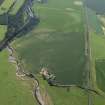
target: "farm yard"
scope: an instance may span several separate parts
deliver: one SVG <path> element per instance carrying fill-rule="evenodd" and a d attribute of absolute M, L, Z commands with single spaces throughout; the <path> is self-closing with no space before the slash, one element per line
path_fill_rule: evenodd
<path fill-rule="evenodd" d="M 10 47 L 15 51 L 13 55 L 19 60 L 17 64 L 22 65 L 21 71 L 24 70 L 25 74 L 29 73 L 30 78 L 27 77 L 21 78 L 18 77 L 16 65 L 9 62 L 10 56 L 8 49 L 4 49 L 0 54 L 0 83 L 1 81 L 0 88 L 0 103 L 3 105 L 37 105 L 40 103 L 41 97 L 45 104 L 46 105 L 104 105 L 105 101 L 105 83 L 104 85 L 105 77 L 105 54 L 104 50 L 105 46 L 104 26 L 105 28 L 104 19 L 104 15 L 99 15 L 99 11 L 96 13 L 95 9 L 90 7 L 88 4 L 85 11 L 84 5 L 84 1 L 80 0 L 49 0 L 44 2 L 38 1 L 34 1 L 34 5 L 30 8 L 26 8 L 28 4 L 26 0 L 16 0 L 14 3 L 14 0 L 5 0 L 0 2 L 0 39 L 1 43 L 5 38 L 7 38 L 15 36 L 9 43 L 11 42 Z M 54 76 L 54 81 L 60 85 L 50 86 L 49 82 L 41 75 L 41 71 L 43 71 L 43 69 L 47 69 L 49 74 Z M 2 22 L 3 18 L 8 11 L 9 20 Z M 36 80 L 39 85 L 38 88 L 36 84 L 31 78 L 35 75 Z M 29 19 L 30 24 L 24 24 Z M 40 93 L 37 93 L 38 89 L 40 90 Z M 33 90 L 35 86 L 37 90 Z M 86 52 L 87 49 L 91 52 Z M 31 23 L 33 26 L 31 29 Z M 19 36 L 15 35 L 19 33 Z M 36 91 L 36 94 L 33 92 Z M 88 34 L 86 33 L 88 30 Z M 28 25 L 25 27 L 23 26 Z"/>

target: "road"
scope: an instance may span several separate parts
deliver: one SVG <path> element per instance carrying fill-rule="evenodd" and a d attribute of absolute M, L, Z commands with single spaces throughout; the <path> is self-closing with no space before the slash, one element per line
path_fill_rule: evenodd
<path fill-rule="evenodd" d="M 91 52 L 90 41 L 90 37 L 89 26 L 88 22 L 89 23 L 87 12 L 87 9 L 84 3 L 84 9 L 83 7 L 84 11 L 84 16 L 85 20 L 84 18 L 85 28 L 85 49 L 86 63 L 86 74 L 87 72 L 86 76 L 87 75 L 86 79 L 88 80 L 86 80 L 87 84 L 86 82 L 87 88 L 89 88 L 91 89 L 92 88 L 92 84 L 91 71 L 91 57 L 92 59 Z M 91 92 L 90 93 L 87 89 L 88 93 L 88 105 L 93 105 L 92 95 Z"/>

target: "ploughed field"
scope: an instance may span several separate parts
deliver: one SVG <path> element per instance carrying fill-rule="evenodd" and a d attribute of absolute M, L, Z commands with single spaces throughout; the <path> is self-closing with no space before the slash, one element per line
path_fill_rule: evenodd
<path fill-rule="evenodd" d="M 73 84 L 82 85 L 83 81 L 86 77 L 85 72 L 85 40 L 84 36 L 83 8 L 82 3 L 81 1 L 71 0 L 61 0 L 49 0 L 48 3 L 44 4 L 35 4 L 35 9 L 36 13 L 40 18 L 40 22 L 38 26 L 31 32 L 25 36 L 22 37 L 17 40 L 16 39 L 15 45 L 17 51 L 24 61 L 24 62 L 26 69 L 34 73 L 38 73 L 42 70 L 41 69 L 45 67 L 48 68 L 49 72 L 53 73 L 56 77 L 56 80 L 62 84 Z"/>

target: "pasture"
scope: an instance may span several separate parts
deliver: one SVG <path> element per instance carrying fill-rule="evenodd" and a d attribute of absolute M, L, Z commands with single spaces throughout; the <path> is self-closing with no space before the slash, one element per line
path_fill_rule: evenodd
<path fill-rule="evenodd" d="M 5 49 L 4 51 L 0 52 L 0 104 L 3 105 L 28 105 L 26 104 L 31 105 L 36 105 L 36 100 L 35 102 L 33 95 L 32 97 L 32 92 L 33 86 L 32 88 L 32 83 L 30 83 L 28 79 L 28 81 L 22 81 L 20 78 L 16 77 L 16 69 L 15 65 L 13 65 L 8 61 L 9 55 L 8 51 Z M 3 39 L 7 31 L 7 26 L 5 25 L 0 25 L 0 42 Z M 3 4 L 0 7 L 0 14 L 4 12 L 2 11 L 1 10 L 2 6 L 7 9 L 8 8 L 9 8 L 13 1 L 14 0 L 5 0 Z"/>
<path fill-rule="evenodd" d="M 5 36 L 6 31 L 7 33 L 7 27 L 4 25 L 0 25 L 0 42 Z"/>
<path fill-rule="evenodd" d="M 94 105 L 104 105 L 105 101 L 102 97 L 92 92 L 88 92 L 87 90 L 83 90 L 75 87 L 67 88 L 62 88 L 52 87 L 48 85 L 48 84 L 39 74 L 42 68 L 46 67 L 52 73 L 56 76 L 56 80 L 61 84 L 67 85 L 68 84 L 80 85 L 83 86 L 84 82 L 86 82 L 87 77 L 85 65 L 86 64 L 85 53 L 85 38 L 84 19 L 83 4 L 81 0 L 48 0 L 48 3 L 44 4 L 38 3 L 35 2 L 34 10 L 36 15 L 40 18 L 40 22 L 31 32 L 24 35 L 17 39 L 11 44 L 15 47 L 17 55 L 22 60 L 24 64 L 25 70 L 31 72 L 36 75 L 37 79 L 39 80 L 41 92 L 44 100 L 50 103 L 47 105 L 88 105 L 89 101 L 88 93 L 92 95 L 92 101 Z M 3 105 L 37 105 L 37 104 L 32 95 L 33 84 L 30 80 L 24 81 L 19 78 L 15 76 L 16 71 L 16 67 L 8 62 L 8 54 L 6 50 L 0 53 L 0 82 L 1 80 L 0 87 L 0 103 Z M 94 66 L 96 74 L 94 73 L 96 80 L 98 88 L 105 91 L 105 87 L 104 83 L 105 77 L 105 68 L 104 64 L 105 54 L 104 47 L 105 49 L 105 38 L 102 34 L 101 25 L 98 19 L 93 11 L 88 10 L 88 15 L 90 19 L 90 26 L 91 30 L 89 30 L 91 34 L 90 37 L 91 40 L 90 45 L 92 52 L 91 51 L 92 57 L 92 63 L 96 64 Z M 13 0 L 5 0 L 0 7 L 0 14 L 6 13 L 9 9 L 12 4 L 13 4 Z M 24 1 L 24 0 L 19 1 L 21 2 L 17 1 L 17 3 L 9 13 L 13 15 L 17 13 Z M 0 40 L 3 38 L 7 30 L 7 26 L 0 25 Z"/>
<path fill-rule="evenodd" d="M 25 0 L 17 0 L 15 4 L 9 13 L 9 14 L 14 15 L 18 12 L 22 5 L 24 4 Z"/>
<path fill-rule="evenodd" d="M 96 80 L 95 80 L 97 85 L 100 90 L 105 91 L 105 83 L 104 85 L 105 78 L 105 74 L 104 76 L 105 72 L 105 60 L 104 62 L 105 56 L 105 49 L 104 51 L 105 47 L 105 37 L 102 29 L 103 25 L 98 16 L 98 19 L 97 16 L 97 15 L 93 13 L 92 15 L 87 14 L 89 15 L 89 23 L 90 23 L 92 24 L 89 24 L 90 30 L 90 40 L 91 38 L 90 42 L 91 48 L 92 61 L 93 65 L 92 65 L 95 70 L 96 71 L 92 73 L 94 73 L 93 76 L 94 76 Z M 97 19 L 97 21 L 90 21 L 92 20 L 96 20 L 96 17 Z M 94 25 L 96 28 L 93 28 Z M 90 12 L 92 11 L 91 9 Z"/>
<path fill-rule="evenodd" d="M 32 88 L 30 83 L 29 85 L 29 81 L 23 81 L 20 79 L 16 77 L 16 67 L 10 63 L 8 61 L 8 54 L 6 50 L 2 52 L 0 52 L 0 104 L 3 105 L 28 105 L 26 104 L 31 105 L 36 105 L 36 103 L 32 95 Z"/>
<path fill-rule="evenodd" d="M 81 5 L 77 5 L 75 4 L 75 0 L 67 0 L 65 3 L 65 0 L 57 0 L 59 1 L 53 0 L 48 0 L 50 1 L 46 4 L 35 4 L 35 9 L 36 13 L 40 18 L 40 22 L 38 26 L 30 33 L 23 37 L 22 37 L 15 42 L 17 53 L 18 51 L 19 56 L 21 56 L 25 63 L 26 69 L 34 73 L 39 73 L 40 71 L 43 67 L 47 67 L 48 68 L 50 72 L 54 73 L 56 76 L 56 80 L 60 82 L 62 84 L 75 84 L 82 85 L 85 77 L 83 74 L 85 71 L 85 49 L 84 32 L 83 13 L 83 9 Z"/>
<path fill-rule="evenodd" d="M 0 6 L 0 15 L 1 15 L 5 13 L 7 13 L 14 1 L 15 0 L 4 0 L 2 4 Z"/>

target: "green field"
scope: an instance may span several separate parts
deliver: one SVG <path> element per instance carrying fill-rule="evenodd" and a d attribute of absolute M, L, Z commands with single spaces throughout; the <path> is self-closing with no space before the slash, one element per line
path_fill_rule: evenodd
<path fill-rule="evenodd" d="M 3 25 L 0 25 L 0 41 L 4 38 L 5 34 L 7 31 L 7 26 Z"/>
<path fill-rule="evenodd" d="M 16 70 L 15 66 L 10 64 L 8 61 L 8 54 L 6 50 L 1 53 L 0 54 L 0 104 L 3 105 L 38 105 L 35 102 L 35 101 L 32 95 L 32 89 L 28 82 L 29 81 L 22 81 L 18 78 L 16 78 Z"/>
<path fill-rule="evenodd" d="M 87 8 L 87 14 L 89 19 L 88 24 L 89 24 L 91 28 L 89 29 L 92 30 L 94 32 L 96 32 L 96 34 L 103 35 L 104 34 L 101 26 L 101 23 L 98 18 L 95 11 L 94 11 L 89 8 Z"/>
<path fill-rule="evenodd" d="M 47 67 L 50 71 L 56 75 L 56 80 L 63 84 L 75 84 L 82 85 L 83 83 L 84 78 L 83 76 L 83 72 L 85 72 L 85 51 L 84 30 L 83 17 L 82 19 L 83 13 L 82 15 L 83 10 L 81 5 L 77 5 L 75 4 L 76 0 L 66 0 L 57 0 L 59 1 L 53 0 L 49 0 L 48 4 L 44 5 L 42 4 L 35 4 L 35 9 L 36 13 L 40 18 L 40 22 L 38 26 L 30 33 L 24 37 L 22 37 L 15 42 L 16 46 L 15 46 L 18 53 L 23 59 L 25 63 L 27 69 L 31 71 L 31 72 L 38 73 L 43 67 Z M 61 4 L 61 5 L 58 4 L 62 3 Z"/>
<path fill-rule="evenodd" d="M 79 88 L 74 87 L 68 88 L 61 88 L 53 87 L 49 86 L 47 82 L 43 80 L 39 75 L 38 78 L 40 82 L 40 87 L 43 92 L 44 97 L 46 93 L 47 94 L 46 97 L 50 96 L 49 97 L 49 99 L 51 103 L 49 104 L 52 105 L 88 105 L 88 96 L 86 91 Z M 105 102 L 104 97 L 97 95 L 93 93 L 91 93 L 92 95 L 92 101 L 93 105 L 104 105 Z"/>
<path fill-rule="evenodd" d="M 92 24 L 89 24 L 90 30 L 91 47 L 92 52 L 91 56 L 92 54 L 92 61 L 95 71 L 93 75 L 96 79 L 95 82 L 96 80 L 97 85 L 101 90 L 105 91 L 105 83 L 104 85 L 105 78 L 105 74 L 104 76 L 105 72 L 105 60 L 104 62 L 105 56 L 105 49 L 104 51 L 105 47 L 105 38 L 102 28 L 103 23 L 102 25 L 101 22 L 97 16 L 97 15 L 93 13 L 90 15 L 89 14 L 91 13 L 92 10 L 91 10 L 87 12 L 91 12 L 88 14 L 89 16 L 89 23 L 90 23 Z M 96 17 L 97 19 L 97 20 L 96 22 Z M 95 75 L 96 72 L 96 77 Z M 95 21 L 92 21 L 93 20 Z"/>
<path fill-rule="evenodd" d="M 84 0 L 88 8 L 90 8 L 96 12 L 96 13 L 100 15 L 101 14 L 102 16 L 105 12 L 105 1 L 103 0 L 98 1 L 100 0 Z"/>
<path fill-rule="evenodd" d="M 16 77 L 16 69 L 15 65 L 13 65 L 10 63 L 9 63 L 8 59 L 9 55 L 7 50 L 2 51 L 4 52 L 0 52 L 0 104 L 3 105 L 28 105 L 26 104 L 31 105 L 36 105 L 36 101 L 34 99 L 32 95 L 32 88 L 30 83 L 29 85 L 29 81 L 23 81 L 20 79 Z M 0 39 L 4 37 L 6 30 L 6 26 L 0 26 Z"/>
<path fill-rule="evenodd" d="M 89 99 L 88 95 L 91 94 L 92 98 L 92 105 L 105 105 L 105 98 L 100 95 L 87 91 L 87 89 L 81 89 L 74 86 L 73 87 L 65 88 L 50 86 L 42 77 L 39 73 L 42 68 L 46 67 L 52 73 L 56 76 L 56 80 L 62 84 L 67 84 L 71 85 L 71 84 L 84 86 L 84 82 L 86 82 L 87 77 L 85 65 L 86 65 L 85 52 L 85 44 L 84 13 L 83 6 L 81 0 L 48 0 L 48 3 L 44 4 L 39 3 L 35 3 L 34 7 L 31 7 L 34 9 L 35 13 L 40 19 L 40 23 L 30 32 L 18 38 L 15 39 L 11 45 L 13 46 L 16 52 L 16 57 L 18 56 L 22 61 L 24 65 L 26 71 L 31 72 L 36 75 L 36 77 L 39 81 L 41 94 L 46 105 L 89 105 Z M 4 51 L 0 52 L 0 105 L 38 105 L 37 101 L 33 98 L 33 81 L 27 77 L 28 80 L 23 80 L 16 76 L 16 67 L 8 61 L 9 54 L 6 48 Z M 101 93 L 97 88 L 105 92 L 105 49 L 105 36 L 103 35 L 102 26 L 100 21 L 97 17 L 94 11 L 88 9 L 87 13 L 89 19 L 89 23 L 90 41 L 91 57 L 90 55 L 92 66 L 91 71 L 91 82 L 96 82 L 92 84 L 92 89 L 97 89 L 97 91 Z M 6 13 L 10 8 L 13 3 L 13 0 L 5 0 L 0 6 L 0 14 Z M 18 0 L 9 13 L 11 15 L 15 15 L 23 4 L 25 0 Z M 6 25 L 0 25 L 0 40 L 4 39 L 5 34 L 8 30 Z M 95 86 L 97 87 L 93 86 L 93 84 L 97 85 Z M 22 17 L 24 14 L 22 12 Z M 18 19 L 16 23 L 18 23 Z"/>
<path fill-rule="evenodd" d="M 67 89 L 68 88 L 53 87 L 49 86 L 47 82 L 45 81 L 39 76 L 39 78 L 38 76 L 40 83 L 40 87 L 43 92 L 43 95 L 47 93 L 49 96 L 50 102 L 52 102 L 52 104 L 50 105 L 88 105 L 88 101 L 87 92 L 78 88 L 74 87 L 69 88 Z"/>
<path fill-rule="evenodd" d="M 9 13 L 9 14 L 14 15 L 18 12 L 22 5 L 24 4 L 25 0 L 17 0 L 15 4 Z"/>
<path fill-rule="evenodd" d="M 104 45 L 105 41 L 105 37 L 103 36 L 97 35 L 94 33 L 92 33 L 91 37 L 92 51 L 93 59 L 95 66 L 94 64 L 96 71 L 96 78 L 98 86 L 100 89 L 105 91 L 105 83 L 104 85 L 105 78 L 105 74 L 104 76 L 105 72 L 105 60 L 104 62 L 105 56 L 105 49 L 104 51 L 105 47 L 105 43 Z"/>
<path fill-rule="evenodd" d="M 12 4 L 13 4 L 14 0 L 4 0 L 2 4 L 0 6 L 0 15 L 5 14 L 3 13 L 7 13 Z"/>

